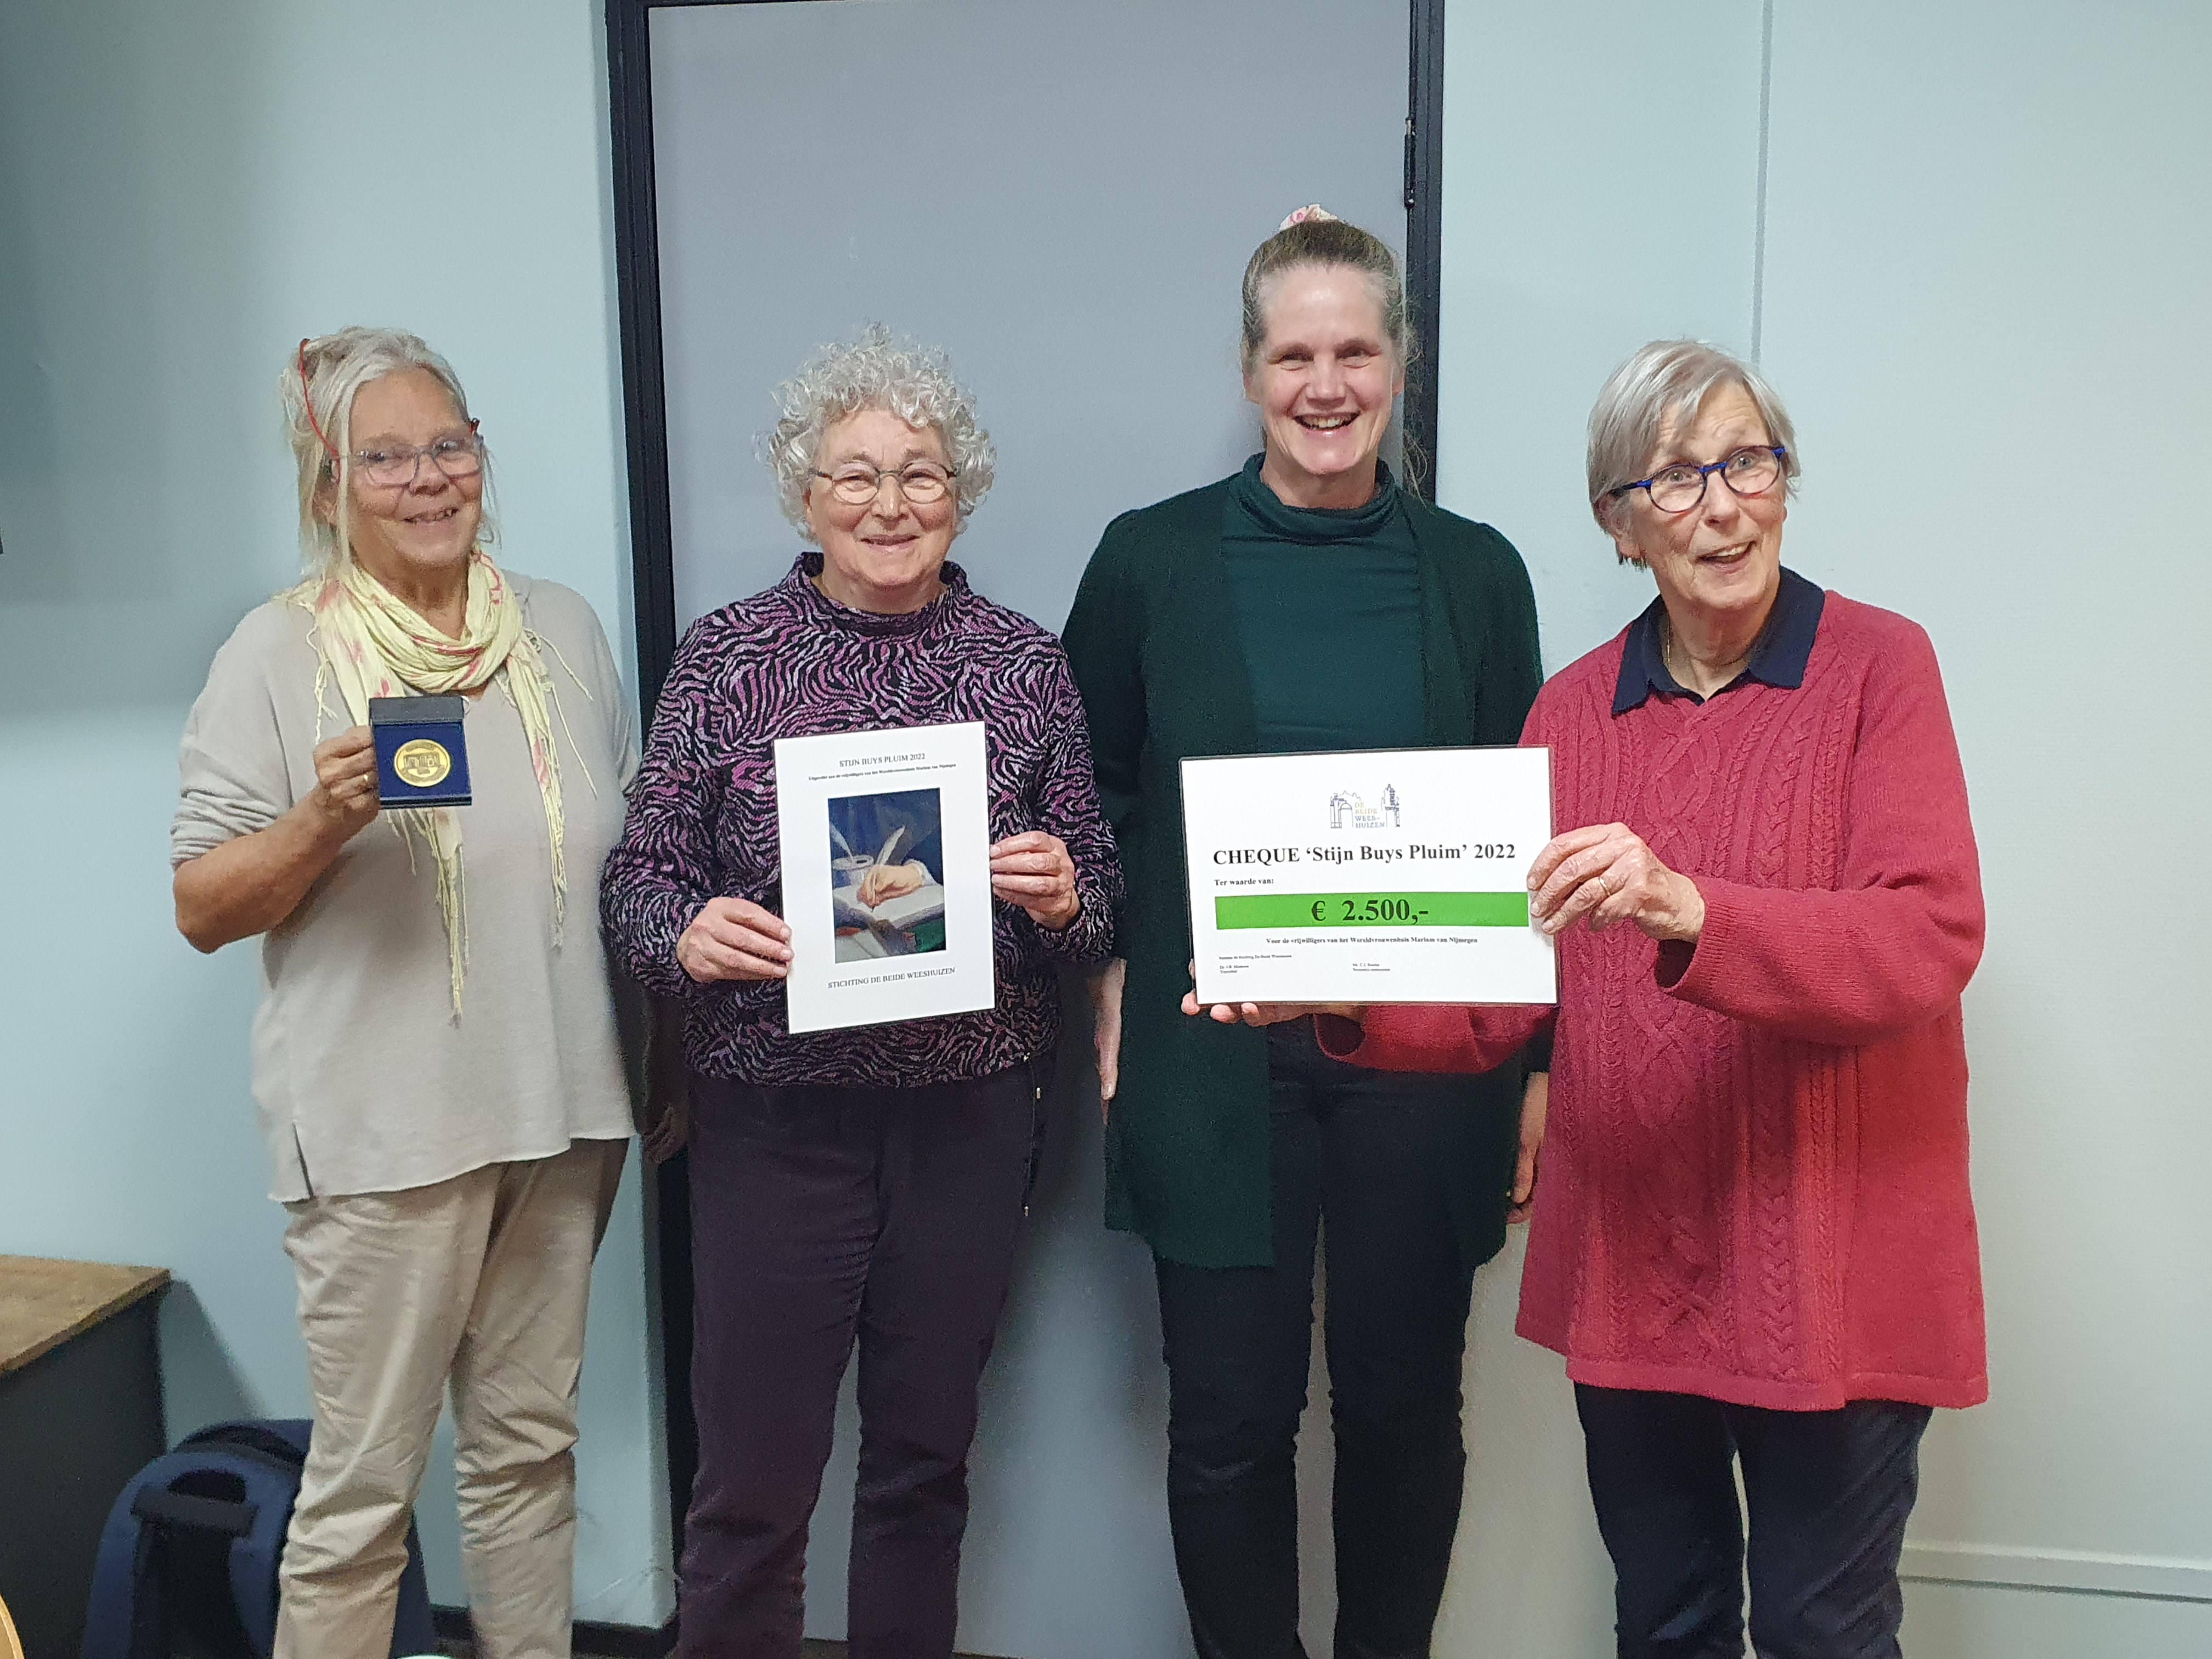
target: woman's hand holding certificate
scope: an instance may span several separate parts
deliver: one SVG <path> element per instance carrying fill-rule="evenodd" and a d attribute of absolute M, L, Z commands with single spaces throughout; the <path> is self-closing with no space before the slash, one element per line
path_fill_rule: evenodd
<path fill-rule="evenodd" d="M 786 978 L 792 956 L 789 927 L 780 918 L 751 901 L 720 896 L 704 904 L 678 939 L 675 952 L 678 964 L 692 980 L 702 984 L 730 980 L 753 981 Z"/>
<path fill-rule="evenodd" d="M 1060 933 L 1073 923 L 1079 913 L 1073 861 L 1064 842 L 1047 832 L 1024 831 L 994 843 L 989 850 L 993 896 L 1024 909 L 1042 928 Z"/>

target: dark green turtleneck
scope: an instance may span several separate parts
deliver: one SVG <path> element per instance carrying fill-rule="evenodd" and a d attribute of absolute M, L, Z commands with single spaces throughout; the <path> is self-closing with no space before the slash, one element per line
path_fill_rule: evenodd
<path fill-rule="evenodd" d="M 1141 1232 L 1161 1259 L 1212 1267 L 1266 1266 L 1273 1261 L 1270 1093 L 1265 1033 L 1182 1016 L 1178 1005 L 1189 986 L 1190 915 L 1179 784 L 1182 757 L 1261 753 L 1263 745 L 1222 544 L 1241 480 L 1234 476 L 1114 520 L 1085 572 L 1065 630 L 1069 660 L 1085 705 L 1097 780 L 1127 876 L 1127 896 L 1116 918 L 1116 951 L 1127 960 L 1121 1082 L 1105 1130 L 1109 1224 Z M 1510 744 L 1517 741 L 1540 681 L 1534 598 L 1520 557 L 1497 532 L 1395 491 L 1398 516 L 1414 548 L 1420 631 L 1395 658 L 1417 664 L 1423 716 L 1414 731 L 1422 745 Z M 1455 1116 L 1444 1159 L 1467 1271 L 1500 1249 L 1517 1133 L 1522 1069 L 1515 1064 L 1464 1079 L 1468 1110 Z M 1263 599 L 1300 597 L 1277 568 L 1267 570 Z M 1307 583 L 1328 595 L 1323 641 L 1343 611 L 1341 589 Z M 1299 672 L 1316 669 L 1323 653 L 1307 638 Z"/>
<path fill-rule="evenodd" d="M 1260 477 L 1261 457 L 1255 455 L 1231 484 L 1224 507 L 1222 556 L 1239 635 L 1251 680 L 1261 752 L 1308 752 L 1418 746 L 1425 742 L 1420 588 L 1415 543 L 1396 483 L 1378 463 L 1378 490 L 1367 504 L 1352 509 L 1307 509 L 1286 506 Z"/>

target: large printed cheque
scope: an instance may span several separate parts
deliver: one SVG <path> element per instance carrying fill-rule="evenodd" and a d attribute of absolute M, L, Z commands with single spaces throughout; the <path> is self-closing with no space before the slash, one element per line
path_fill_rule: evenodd
<path fill-rule="evenodd" d="M 1549 750 L 1518 747 L 1399 750 L 1186 759 L 1181 764 L 1197 995 L 1202 1002 L 1552 1004 L 1557 998 L 1553 945 L 1529 921 L 1526 876 L 1552 833 Z"/>

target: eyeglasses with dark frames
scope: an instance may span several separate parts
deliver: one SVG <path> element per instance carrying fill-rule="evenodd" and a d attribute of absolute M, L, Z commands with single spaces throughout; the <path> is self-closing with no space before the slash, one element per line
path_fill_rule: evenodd
<path fill-rule="evenodd" d="M 1638 489 L 1644 490 L 1656 508 L 1674 516 L 1687 512 L 1702 503 L 1710 477 L 1717 474 L 1737 497 L 1758 497 L 1774 487 L 1782 477 L 1787 448 L 1779 445 L 1742 447 L 1716 462 L 1702 465 L 1686 462 L 1665 467 L 1649 477 L 1617 487 L 1607 493 L 1610 498 L 1620 498 Z"/>

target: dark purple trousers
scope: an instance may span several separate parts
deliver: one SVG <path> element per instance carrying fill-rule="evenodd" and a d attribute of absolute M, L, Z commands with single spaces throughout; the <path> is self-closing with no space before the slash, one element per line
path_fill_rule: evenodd
<path fill-rule="evenodd" d="M 976 1423 L 978 1385 L 1006 1297 L 1042 1122 L 1042 1069 L 1025 1066 L 970 1082 L 912 1088 L 760 1087 L 697 1078 L 689 1139 L 695 1285 L 693 1394 L 699 1449 L 679 1578 L 679 1654 L 685 1659 L 799 1659 L 807 1533 L 830 1449 L 838 1386 L 857 1340 L 861 1440 L 850 1554 L 848 1643 L 852 1659 L 940 1659 L 953 1653 L 959 1553 L 968 1512 L 966 1462 Z"/>
<path fill-rule="evenodd" d="M 1616 1570 L 1617 1651 L 1621 1659 L 1741 1659 L 1744 1647 L 1744 1591 L 1748 1579 L 1751 1644 L 1760 1659 L 1899 1659 L 1903 1602 L 1898 1572 L 1905 1528 L 1917 1492 L 1917 1449 L 1931 1413 L 1928 1406 L 1863 1400 L 1829 1411 L 1791 1412 L 1734 1405 L 1700 1396 L 1576 1386 L 1597 1522 Z M 1748 1539 L 1734 1471 L 1740 1460 L 1748 1511 Z"/>

